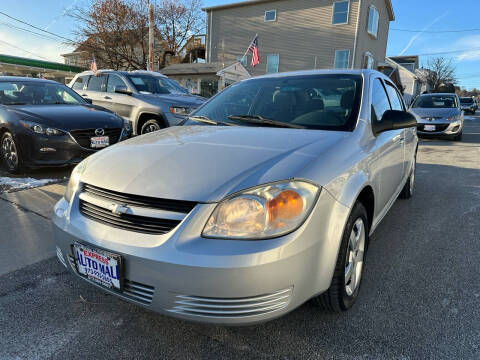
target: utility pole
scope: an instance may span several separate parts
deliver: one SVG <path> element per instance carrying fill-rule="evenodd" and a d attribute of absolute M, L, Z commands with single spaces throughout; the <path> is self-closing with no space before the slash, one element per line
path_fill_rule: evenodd
<path fill-rule="evenodd" d="M 147 70 L 153 71 L 154 55 L 154 31 L 153 24 L 154 20 L 153 11 L 153 6 L 150 2 L 149 0 L 145 0 L 147 1 L 148 8 L 149 28 L 149 42 L 148 40 L 149 50 L 148 63 Z"/>

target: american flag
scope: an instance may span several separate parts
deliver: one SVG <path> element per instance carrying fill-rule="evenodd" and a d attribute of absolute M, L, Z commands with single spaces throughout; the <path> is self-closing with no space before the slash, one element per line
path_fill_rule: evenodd
<path fill-rule="evenodd" d="M 96 61 L 94 56 L 90 65 L 90 70 L 94 72 L 95 73 L 96 73 L 98 69 L 97 70 L 97 66 Z"/>
<path fill-rule="evenodd" d="M 258 35 L 257 35 L 252 42 L 248 49 L 252 54 L 251 66 L 254 67 L 261 63 L 260 62 L 258 50 Z"/>

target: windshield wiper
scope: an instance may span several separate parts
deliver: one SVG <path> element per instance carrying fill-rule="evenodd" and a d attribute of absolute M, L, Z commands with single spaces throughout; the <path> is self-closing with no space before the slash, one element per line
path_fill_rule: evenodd
<path fill-rule="evenodd" d="M 4 103 L 4 105 L 25 105 L 28 103 L 22 102 L 11 102 L 7 103 Z"/>
<path fill-rule="evenodd" d="M 279 127 L 292 128 L 301 129 L 305 129 L 304 126 L 288 123 L 278 121 L 266 118 L 259 115 L 230 115 L 227 119 L 256 124 Z"/>
<path fill-rule="evenodd" d="M 235 126 L 235 124 L 225 122 L 221 122 L 213 120 L 205 116 L 190 116 L 187 118 L 194 121 L 206 123 L 212 125 L 220 125 Z"/>

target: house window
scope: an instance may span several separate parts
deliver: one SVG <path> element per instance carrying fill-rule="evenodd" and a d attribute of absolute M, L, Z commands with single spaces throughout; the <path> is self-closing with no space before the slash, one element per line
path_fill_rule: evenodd
<path fill-rule="evenodd" d="M 349 66 L 349 60 L 350 50 L 338 50 L 336 51 L 335 52 L 335 57 L 334 68 L 337 69 L 347 69 Z"/>
<path fill-rule="evenodd" d="M 349 8 L 349 1 L 335 1 L 333 5 L 333 11 L 332 24 L 336 25 L 341 24 L 347 24 L 348 22 Z"/>
<path fill-rule="evenodd" d="M 377 38 L 378 32 L 379 18 L 379 14 L 376 8 L 372 6 L 370 6 L 369 10 L 368 21 L 368 25 L 367 29 L 368 33 Z"/>
<path fill-rule="evenodd" d="M 367 52 L 365 55 L 365 59 L 364 68 L 369 69 L 374 69 L 374 59 L 371 53 Z"/>
<path fill-rule="evenodd" d="M 278 72 L 279 64 L 279 55 L 277 54 L 271 54 L 267 56 L 267 62 L 266 73 L 268 74 L 272 73 L 276 73 Z"/>
<path fill-rule="evenodd" d="M 247 66 L 247 56 L 238 56 L 237 59 L 237 61 L 241 63 L 244 67 Z"/>
<path fill-rule="evenodd" d="M 270 11 L 265 11 L 264 21 L 267 22 L 271 22 L 276 21 L 276 10 L 268 10 Z"/>

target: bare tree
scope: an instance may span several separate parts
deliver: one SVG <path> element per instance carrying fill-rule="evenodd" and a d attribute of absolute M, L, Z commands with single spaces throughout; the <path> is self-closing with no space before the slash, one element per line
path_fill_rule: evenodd
<path fill-rule="evenodd" d="M 100 67 L 106 67 L 114 69 L 145 69 L 148 57 L 148 16 L 147 7 L 145 1 L 125 0 L 89 0 L 86 6 L 76 6 L 69 15 L 80 24 L 76 33 L 75 45 L 95 57 Z"/>
<path fill-rule="evenodd" d="M 184 45 L 190 36 L 195 34 L 204 29 L 203 15 L 201 9 L 201 0 L 162 0 L 156 7 L 155 25 L 160 36 L 164 42 L 164 54 L 169 54 L 176 56 Z"/>
<path fill-rule="evenodd" d="M 457 82 L 455 73 L 455 69 L 452 63 L 452 60 L 448 60 L 444 58 L 440 57 L 441 58 L 436 58 L 429 61 L 426 67 L 417 70 L 416 74 L 421 80 L 429 85 L 432 91 L 436 91 L 443 87 L 456 84 Z"/>

